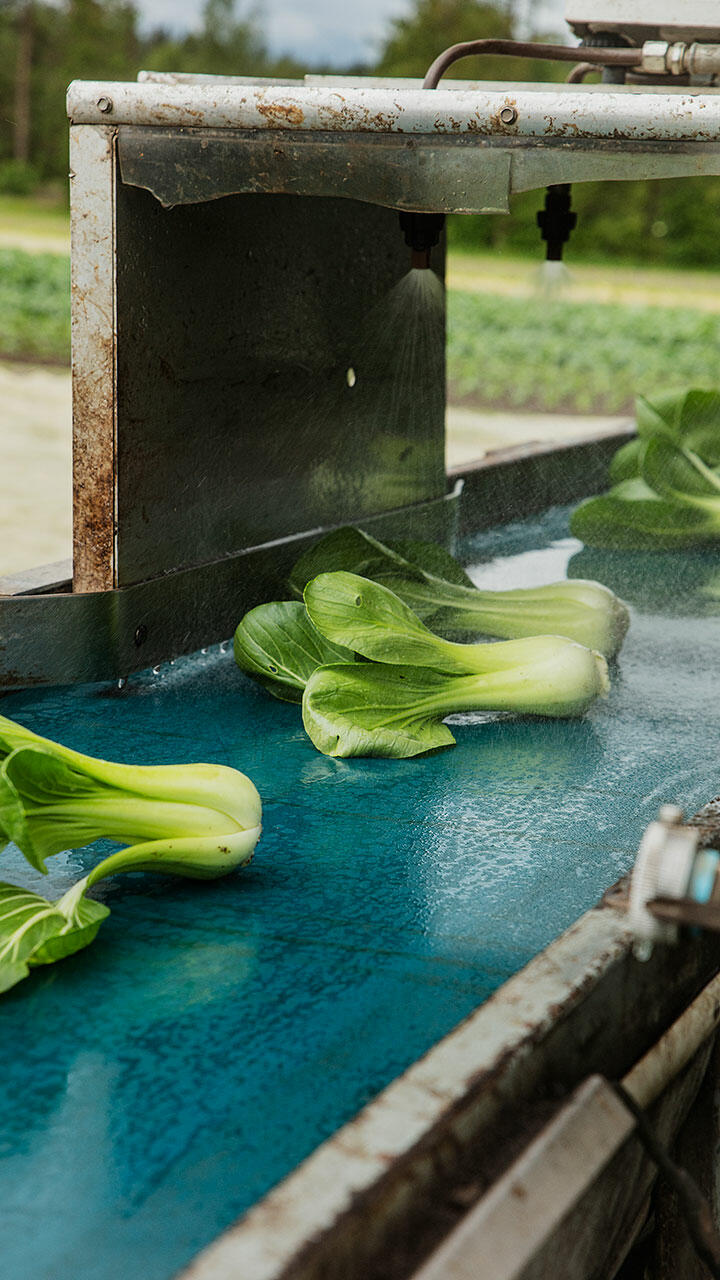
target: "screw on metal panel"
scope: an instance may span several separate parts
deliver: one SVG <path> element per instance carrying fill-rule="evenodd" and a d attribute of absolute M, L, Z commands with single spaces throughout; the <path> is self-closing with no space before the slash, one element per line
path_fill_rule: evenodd
<path fill-rule="evenodd" d="M 518 117 L 517 109 L 511 106 L 506 106 L 499 111 L 499 118 L 502 123 L 508 125 L 514 123 Z"/>
<path fill-rule="evenodd" d="M 100 112 L 106 114 L 112 112 L 113 108 L 113 103 L 111 99 L 107 97 L 102 97 L 97 100 L 96 105 Z"/>
<path fill-rule="evenodd" d="M 145 624 L 141 624 L 135 631 L 134 636 L 134 642 L 137 648 L 139 647 L 144 643 L 147 638 L 148 632 L 147 626 Z"/>

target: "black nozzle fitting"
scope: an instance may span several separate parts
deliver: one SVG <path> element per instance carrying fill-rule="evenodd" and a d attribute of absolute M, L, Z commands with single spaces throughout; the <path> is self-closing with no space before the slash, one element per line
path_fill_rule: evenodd
<path fill-rule="evenodd" d="M 405 242 L 412 251 L 411 262 L 413 267 L 430 268 L 430 251 L 438 243 L 445 221 L 445 214 L 432 214 L 413 212 L 401 212 L 399 216 L 400 226 L 404 234 Z"/>
<path fill-rule="evenodd" d="M 563 247 L 577 223 L 577 213 L 571 210 L 571 186 L 567 184 L 558 184 L 547 187 L 544 209 L 537 213 L 537 223 L 541 230 L 541 238 L 547 243 L 547 252 L 546 256 L 548 261 L 561 261 L 563 256 Z"/>

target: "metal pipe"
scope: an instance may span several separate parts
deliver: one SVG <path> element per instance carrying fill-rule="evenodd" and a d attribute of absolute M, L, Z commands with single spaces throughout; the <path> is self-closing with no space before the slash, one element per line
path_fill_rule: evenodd
<path fill-rule="evenodd" d="M 517 41 L 506 39 L 487 38 L 457 44 L 448 48 L 436 58 L 428 70 L 423 83 L 423 89 L 434 89 L 450 66 L 464 57 L 491 54 L 575 62 L 578 54 L 577 47 Z M 585 61 L 593 65 L 623 67 L 636 67 L 642 63 L 642 49 L 592 48 L 583 47 L 582 52 Z"/>
<path fill-rule="evenodd" d="M 587 75 L 591 72 L 597 69 L 595 65 L 589 62 L 580 62 L 571 70 L 566 78 L 566 83 L 579 83 L 583 82 Z"/>

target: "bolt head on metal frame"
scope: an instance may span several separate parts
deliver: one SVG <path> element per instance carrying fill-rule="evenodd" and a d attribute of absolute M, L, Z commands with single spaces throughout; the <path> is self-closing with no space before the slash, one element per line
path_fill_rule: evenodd
<path fill-rule="evenodd" d="M 504 106 L 499 113 L 499 118 L 502 123 L 508 125 L 515 123 L 518 117 L 518 113 L 515 107 L 509 106 Z"/>
<path fill-rule="evenodd" d="M 97 101 L 96 106 L 102 114 L 107 114 L 113 111 L 113 101 L 108 97 L 100 97 Z"/>

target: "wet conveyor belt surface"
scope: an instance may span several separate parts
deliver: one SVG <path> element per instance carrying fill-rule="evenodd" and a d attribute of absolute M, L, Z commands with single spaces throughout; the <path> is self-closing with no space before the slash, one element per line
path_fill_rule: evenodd
<path fill-rule="evenodd" d="M 11 694 L 0 701 L 1 712 L 84 752 L 130 762 L 161 763 L 208 759 L 235 766 L 251 775 L 264 800 L 264 834 L 251 866 L 228 879 L 201 884 L 137 874 L 97 887 L 113 911 L 90 950 L 33 975 L 0 1002 L 0 1253 L 4 1280 L 113 1280 L 119 1274 L 166 1280 L 595 901 L 631 864 L 640 834 L 664 799 L 694 811 L 720 790 L 714 675 L 720 658 L 720 575 L 710 555 L 603 555 L 582 550 L 568 535 L 568 508 L 555 508 L 543 516 L 466 538 L 460 551 L 479 585 L 507 587 L 571 576 L 598 576 L 630 602 L 633 621 L 608 697 L 580 722 L 456 716 L 457 747 L 417 760 L 334 760 L 319 756 L 303 733 L 298 707 L 276 702 L 237 671 L 227 645 L 131 678 L 122 689 L 106 685 Z M 97 860 L 97 848 L 54 857 L 48 878 L 34 874 L 12 846 L 2 856 L 2 878 L 57 896 Z"/>

